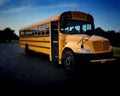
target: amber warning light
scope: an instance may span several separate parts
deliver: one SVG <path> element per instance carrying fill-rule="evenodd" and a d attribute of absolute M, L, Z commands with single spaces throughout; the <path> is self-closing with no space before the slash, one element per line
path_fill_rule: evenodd
<path fill-rule="evenodd" d="M 74 19 L 87 20 L 87 14 L 86 14 L 82 12 L 74 12 L 73 11 L 72 16 Z"/>
<path fill-rule="evenodd" d="M 71 13 L 67 13 L 63 15 L 65 16 L 63 17 L 68 18 L 72 18 L 72 14 Z"/>

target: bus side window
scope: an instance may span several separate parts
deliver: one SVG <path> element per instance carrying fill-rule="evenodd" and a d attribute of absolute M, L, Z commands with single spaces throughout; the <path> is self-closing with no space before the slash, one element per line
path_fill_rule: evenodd
<path fill-rule="evenodd" d="M 29 31 L 27 32 L 28 34 L 26 35 L 30 36 L 34 36 L 34 27 L 31 28 L 27 30 Z"/>
<path fill-rule="evenodd" d="M 20 36 L 24 36 L 24 31 L 21 31 L 20 34 Z"/>
<path fill-rule="evenodd" d="M 33 27 L 32 29 L 31 27 L 31 32 L 32 32 L 31 36 L 35 36 L 35 27 Z"/>
<path fill-rule="evenodd" d="M 39 24 L 37 27 L 38 35 L 40 35 L 41 30 L 41 26 Z"/>
<path fill-rule="evenodd" d="M 41 29 L 42 35 L 44 35 L 44 25 L 40 26 L 42 27 L 42 31 Z"/>
<path fill-rule="evenodd" d="M 34 27 L 34 36 L 37 36 L 38 34 L 37 27 Z"/>
<path fill-rule="evenodd" d="M 49 24 L 46 24 L 46 30 L 45 28 L 46 34 L 47 35 L 49 35 Z"/>
<path fill-rule="evenodd" d="M 45 25 L 42 25 L 42 34 L 43 36 L 45 34 L 44 30 L 45 32 Z"/>

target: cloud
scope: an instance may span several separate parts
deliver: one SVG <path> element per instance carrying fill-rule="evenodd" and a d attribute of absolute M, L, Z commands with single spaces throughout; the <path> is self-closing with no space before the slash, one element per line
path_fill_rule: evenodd
<path fill-rule="evenodd" d="M 79 5 L 76 3 L 60 3 L 62 4 L 50 5 L 45 5 L 36 7 L 36 9 L 51 9 L 60 8 L 64 8 L 77 7 Z"/>
<path fill-rule="evenodd" d="M 13 8 L 6 10 L 0 12 L 0 14 L 12 13 L 16 13 L 24 11 L 32 7 L 33 6 L 29 5 L 27 6 L 23 6 L 15 8 Z"/>
<path fill-rule="evenodd" d="M 2 6 L 6 3 L 10 1 L 11 0 L 0 0 L 0 6 Z"/>
<path fill-rule="evenodd" d="M 36 5 L 33 4 L 31 6 L 30 4 L 25 6 L 26 5 L 17 7 L 6 9 L 8 10 L 4 10 L 0 11 L 0 14 L 2 14 L 15 13 L 22 12 L 29 9 L 30 10 L 35 11 L 40 9 L 44 10 L 45 9 L 49 10 L 47 9 L 60 8 L 65 8 L 76 7 L 79 5 L 76 3 L 60 3 L 62 4 L 58 4 L 54 5 L 55 4 L 51 5 L 42 5 L 41 6 L 39 5 L 34 4 Z M 9 0 L 0 0 L 0 4 L 2 5 L 6 3 L 7 1 L 11 1 Z"/>
<path fill-rule="evenodd" d="M 77 5 L 77 3 L 66 3 L 68 4 L 64 3 L 62 4 L 60 4 L 55 7 L 61 8 L 68 7 L 76 7 Z"/>

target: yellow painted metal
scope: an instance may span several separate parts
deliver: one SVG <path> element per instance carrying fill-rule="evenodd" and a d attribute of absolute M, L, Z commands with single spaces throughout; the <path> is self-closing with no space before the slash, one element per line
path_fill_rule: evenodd
<path fill-rule="evenodd" d="M 39 52 L 41 52 L 49 55 L 50 61 L 52 61 L 52 52 L 51 47 L 52 49 L 51 44 L 52 44 L 51 37 L 51 22 L 54 21 L 58 21 L 58 33 L 59 37 L 58 35 L 59 49 L 58 47 L 59 55 L 59 64 L 62 64 L 63 52 L 64 49 L 67 48 L 71 49 L 74 53 L 81 54 L 86 54 L 81 52 L 77 49 L 81 48 L 82 40 L 82 38 L 84 38 L 83 41 L 85 41 L 84 44 L 84 48 L 85 50 L 89 50 L 93 53 L 95 54 L 100 53 L 110 52 L 112 49 L 109 44 L 109 41 L 106 39 L 102 37 L 98 36 L 96 36 L 94 35 L 89 38 L 89 36 L 85 34 L 75 34 L 77 35 L 64 34 L 60 32 L 60 15 L 57 15 L 55 16 L 42 21 L 26 26 L 20 29 L 20 33 L 23 30 L 30 29 L 28 28 L 36 27 L 43 24 L 49 24 L 49 35 L 41 36 L 36 36 L 24 37 L 20 37 L 20 46 L 21 48 L 25 48 L 26 43 L 27 44 L 29 45 L 29 49 L 32 50 Z M 87 15 L 84 13 L 78 13 L 72 12 L 75 14 L 72 14 L 75 19 L 78 20 L 80 18 L 83 20 L 87 20 Z M 91 60 L 91 62 L 98 62 L 111 61 L 115 59 L 104 59 L 102 60 Z M 83 14 L 85 16 L 80 17 L 78 16 L 79 14 Z M 89 40 L 86 39 L 90 38 L 89 39 Z M 92 20 L 91 22 L 93 22 Z"/>

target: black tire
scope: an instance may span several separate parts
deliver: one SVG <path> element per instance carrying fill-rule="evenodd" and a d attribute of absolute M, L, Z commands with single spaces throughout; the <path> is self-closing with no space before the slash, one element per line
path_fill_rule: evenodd
<path fill-rule="evenodd" d="M 69 51 L 67 51 L 64 53 L 64 57 L 63 61 L 64 67 L 67 72 L 71 73 L 75 72 L 76 66 L 75 62 L 75 58 L 73 52 Z"/>
<path fill-rule="evenodd" d="M 30 54 L 30 51 L 27 43 L 25 46 L 25 54 L 28 55 Z"/>

